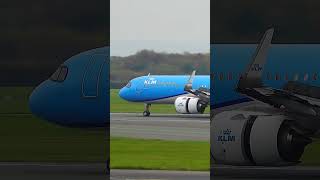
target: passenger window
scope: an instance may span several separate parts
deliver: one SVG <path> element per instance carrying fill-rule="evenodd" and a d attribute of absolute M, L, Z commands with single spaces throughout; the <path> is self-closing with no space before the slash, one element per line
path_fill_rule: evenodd
<path fill-rule="evenodd" d="M 214 80 L 215 76 L 215 74 L 213 73 L 210 74 L 210 79 L 213 80 Z"/>
<path fill-rule="evenodd" d="M 317 80 L 318 78 L 318 77 L 317 73 L 314 73 L 313 78 L 313 80 Z"/>
<path fill-rule="evenodd" d="M 299 74 L 295 74 L 293 80 L 294 81 L 298 81 L 299 79 Z"/>
<path fill-rule="evenodd" d="M 308 79 L 308 74 L 307 72 L 304 76 L 304 81 L 307 81 Z"/>
<path fill-rule="evenodd" d="M 244 76 L 243 75 L 242 73 L 239 73 L 239 80 L 242 80 Z"/>
<path fill-rule="evenodd" d="M 233 78 L 233 76 L 232 72 L 229 72 L 228 75 L 228 80 L 232 80 Z"/>
<path fill-rule="evenodd" d="M 267 76 L 267 80 L 271 80 L 272 78 L 272 76 L 268 71 Z"/>
<path fill-rule="evenodd" d="M 224 78 L 224 76 L 222 72 L 219 74 L 219 80 L 223 80 Z"/>

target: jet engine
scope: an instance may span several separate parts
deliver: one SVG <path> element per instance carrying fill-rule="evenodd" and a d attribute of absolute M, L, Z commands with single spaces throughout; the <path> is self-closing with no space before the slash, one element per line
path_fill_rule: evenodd
<path fill-rule="evenodd" d="M 293 121 L 286 116 L 280 114 L 272 115 L 259 112 L 243 111 L 224 111 L 214 116 L 211 120 L 211 157 L 215 163 L 235 165 L 267 165 L 274 166 L 287 165 L 299 163 L 301 157 L 307 144 L 311 143 L 311 139 L 303 135 L 294 125 Z"/>
<path fill-rule="evenodd" d="M 200 99 L 196 97 L 195 97 L 181 96 L 183 97 L 178 97 L 175 101 L 175 106 L 176 112 L 183 114 L 196 114 L 203 113 L 207 105 L 204 103 L 202 103 Z"/>

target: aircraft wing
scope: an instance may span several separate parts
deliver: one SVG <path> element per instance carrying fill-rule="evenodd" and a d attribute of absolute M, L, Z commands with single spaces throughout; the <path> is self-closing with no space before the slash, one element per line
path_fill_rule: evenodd
<path fill-rule="evenodd" d="M 256 50 L 255 54 L 245 73 L 239 81 L 237 85 L 236 91 L 247 96 L 248 97 L 268 104 L 276 108 L 283 109 L 286 114 L 296 120 L 303 124 L 304 127 L 308 127 L 308 129 L 317 129 L 320 125 L 315 124 L 320 117 L 320 106 L 310 100 L 312 97 L 308 95 L 302 94 L 297 93 L 297 90 L 291 88 L 285 88 L 286 86 L 291 84 L 291 86 L 299 88 L 301 83 L 295 82 L 290 81 L 285 85 L 283 89 L 278 89 L 270 87 L 266 87 L 262 82 L 262 76 L 264 68 L 267 58 L 267 53 L 270 46 L 274 30 L 269 28 L 265 33 L 259 45 Z M 304 85 L 305 88 L 313 88 L 310 86 Z"/>
<path fill-rule="evenodd" d="M 196 71 L 193 71 L 187 83 L 184 88 L 184 90 L 196 96 L 205 104 L 209 104 L 210 102 L 210 89 L 205 88 L 193 89 L 192 86 L 193 80 L 195 76 Z"/>

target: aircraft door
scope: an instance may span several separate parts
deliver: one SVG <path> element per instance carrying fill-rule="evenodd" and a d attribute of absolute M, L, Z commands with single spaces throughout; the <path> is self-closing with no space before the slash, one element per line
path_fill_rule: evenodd
<path fill-rule="evenodd" d="M 86 68 L 83 76 L 82 85 L 82 97 L 87 98 L 97 98 L 99 95 L 100 80 L 101 78 L 103 66 L 104 65 L 107 58 L 106 56 L 101 54 L 102 55 L 97 54 L 99 55 L 95 55 L 91 56 L 91 59 Z"/>

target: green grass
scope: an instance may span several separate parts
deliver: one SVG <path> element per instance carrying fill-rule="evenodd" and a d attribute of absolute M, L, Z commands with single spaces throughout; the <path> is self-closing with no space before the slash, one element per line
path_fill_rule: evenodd
<path fill-rule="evenodd" d="M 320 158 L 319 154 L 320 150 L 320 139 L 314 139 L 315 141 L 311 144 L 307 145 L 307 148 L 306 146 L 305 151 L 301 159 L 302 162 L 301 165 L 312 166 L 320 166 Z"/>
<path fill-rule="evenodd" d="M 26 113 L 30 113 L 28 103 L 28 99 L 33 89 L 32 87 L 0 87 L 0 114 L 6 113 L 7 114 Z"/>
<path fill-rule="evenodd" d="M 104 129 L 91 129 L 69 128 L 56 125 L 35 117 L 30 112 L 28 106 L 28 98 L 33 88 L 31 87 L 0 87 L 0 161 L 10 161 L 53 162 L 104 162 L 107 157 L 107 151 L 106 146 L 107 144 L 106 133 Z"/>
<path fill-rule="evenodd" d="M 210 157 L 209 150 L 209 142 L 187 141 L 178 141 L 156 140 L 135 139 L 129 138 L 111 137 L 111 150 L 110 148 L 111 156 L 111 168 L 124 169 L 150 169 L 173 170 L 209 170 Z"/>
<path fill-rule="evenodd" d="M 119 112 L 128 113 L 142 113 L 144 110 L 144 104 L 142 103 L 135 103 L 126 101 L 120 98 L 118 94 L 119 90 L 120 89 L 111 89 L 110 92 L 110 112 L 115 113 L 121 113 Z M 176 113 L 175 108 L 173 104 L 152 104 L 151 109 L 151 113 L 165 113 L 169 114 Z M 205 113 L 209 113 L 209 108 L 206 108 L 206 109 Z"/>
<path fill-rule="evenodd" d="M 104 162 L 107 157 L 107 151 L 106 146 L 107 144 L 106 133 L 104 129 L 97 129 L 93 130 L 87 129 L 67 128 L 55 125 L 36 118 L 31 115 L 17 115 L 14 114 L 10 115 L 0 115 L 0 161 L 6 161 L 51 162 Z"/>

